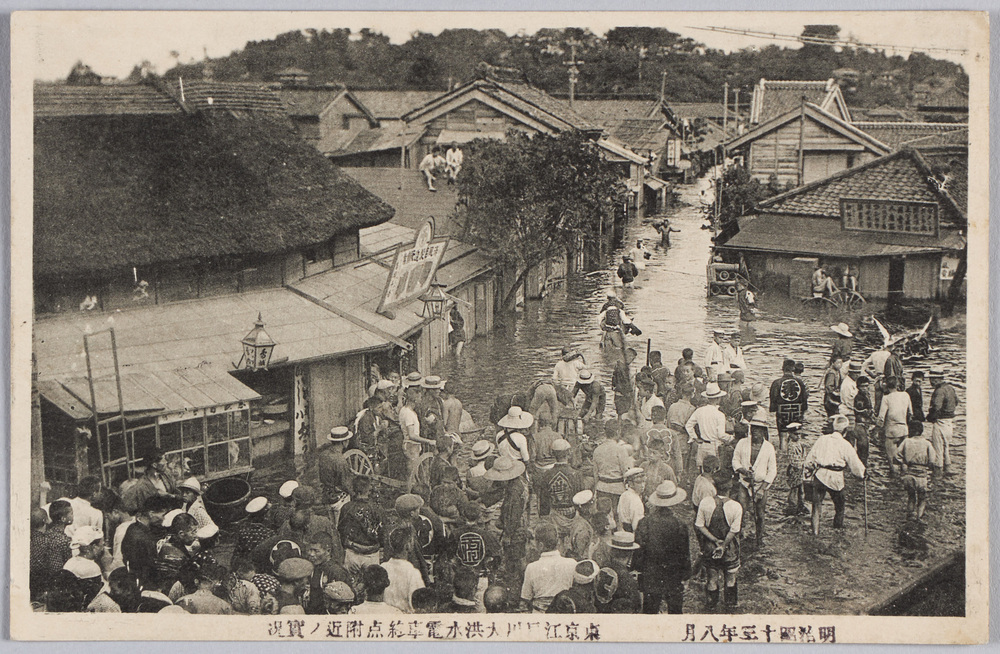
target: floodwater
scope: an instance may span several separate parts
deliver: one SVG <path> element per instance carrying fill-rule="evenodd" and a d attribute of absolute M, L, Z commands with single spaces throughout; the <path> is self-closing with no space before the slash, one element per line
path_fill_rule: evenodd
<path fill-rule="evenodd" d="M 901 549 L 896 542 L 906 516 L 906 494 L 897 480 L 890 480 L 883 452 L 873 445 L 870 463 L 874 470 L 868 484 L 868 533 L 863 528 L 863 488 L 860 480 L 849 480 L 846 529 L 838 532 L 832 528 L 833 505 L 827 500 L 819 539 L 812 537 L 807 518 L 783 516 L 787 486 L 784 460 L 779 457 L 778 475 L 769 495 L 765 545 L 756 553 L 745 547 L 740 578 L 740 613 L 790 613 L 858 614 L 874 602 L 900 588 L 950 552 L 965 546 L 965 351 L 964 330 L 933 335 L 931 353 L 924 359 L 906 363 L 906 373 L 943 364 L 961 400 L 951 450 L 956 474 L 933 484 L 922 537 L 927 541 L 927 553 Z M 521 312 L 495 333 L 468 343 L 461 358 L 445 357 L 436 371 L 453 382 L 453 390 L 479 425 L 484 426 L 495 394 L 523 391 L 536 379 L 549 377 L 564 344 L 582 351 L 590 369 L 604 381 L 610 395 L 606 417 L 611 417 L 610 377 L 615 360 L 602 354 L 597 317 L 614 277 L 610 262 L 607 270 L 571 278 L 542 300 L 529 301 Z M 633 245 L 636 238 L 646 238 L 653 255 L 634 286 L 619 294 L 643 335 L 630 337 L 630 345 L 640 352 L 634 370 L 643 362 L 648 338 L 654 350 L 661 350 L 665 365 L 672 368 L 685 347 L 694 348 L 696 361 L 702 356 L 715 328 L 736 332 L 738 317 L 735 299 L 706 297 L 705 282 L 712 233 L 704 228 L 695 187 L 680 188 L 683 204 L 669 216 L 677 229 L 670 250 L 660 249 L 654 229 L 649 225 L 630 224 L 623 243 Z M 819 387 L 834 335 L 828 326 L 845 320 L 857 336 L 854 356 L 860 360 L 874 349 L 864 338 L 873 331 L 866 312 L 820 314 L 787 301 L 761 297 L 756 343 L 744 349 L 749 367 L 746 383 L 762 382 L 767 386 L 779 375 L 784 357 L 804 362 L 805 378 L 811 389 Z M 806 417 L 804 441 L 807 447 L 815 440 L 825 419 L 819 393 L 815 393 Z M 686 593 L 685 612 L 704 612 L 703 581 L 693 578 Z M 678 513 L 683 520 L 693 521 L 693 511 L 686 502 Z M 925 409 L 932 388 L 924 386 Z M 690 492 L 691 478 L 682 482 Z"/>

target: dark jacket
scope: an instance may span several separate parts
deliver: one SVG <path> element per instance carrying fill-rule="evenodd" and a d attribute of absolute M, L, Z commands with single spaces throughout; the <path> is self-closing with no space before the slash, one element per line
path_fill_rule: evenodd
<path fill-rule="evenodd" d="M 683 582 L 690 574 L 691 565 L 688 528 L 667 508 L 659 507 L 639 521 L 636 531 L 635 540 L 641 547 L 633 558 L 633 567 L 641 573 L 640 582 L 641 589 L 646 593 L 662 594 Z"/>

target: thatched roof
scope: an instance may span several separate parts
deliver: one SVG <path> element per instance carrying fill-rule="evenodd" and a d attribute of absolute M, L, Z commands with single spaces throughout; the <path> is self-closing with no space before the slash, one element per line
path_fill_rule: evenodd
<path fill-rule="evenodd" d="M 297 136 L 287 122 L 266 117 L 238 117 L 226 112 L 199 112 L 191 114 L 52 117 L 36 117 L 34 139 L 34 259 L 35 275 L 79 274 L 186 259 L 276 253 L 326 241 L 336 234 L 381 223 L 392 217 L 392 209 L 343 173 Z"/>

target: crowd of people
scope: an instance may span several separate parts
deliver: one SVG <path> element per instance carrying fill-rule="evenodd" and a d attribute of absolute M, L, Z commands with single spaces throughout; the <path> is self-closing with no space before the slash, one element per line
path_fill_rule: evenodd
<path fill-rule="evenodd" d="M 906 375 L 898 352 L 883 348 L 862 361 L 853 357 L 853 335 L 845 323 L 830 327 L 837 334 L 822 381 L 823 434 L 807 448 L 802 436 L 811 394 L 801 363 L 785 359 L 781 378 L 755 382 L 739 334 L 716 331 L 699 360 L 688 347 L 671 371 L 656 350 L 637 371 L 624 332 L 624 306 L 610 298 L 601 319 L 624 333 L 605 345 L 605 356 L 616 357 L 609 403 L 605 386 L 576 350 L 567 346 L 550 374 L 494 400 L 487 428 L 476 428 L 444 379 L 419 373 L 375 375 L 365 405 L 352 424 L 334 427 L 300 476 L 250 498 L 241 519 L 218 527 L 204 504 L 198 479 L 174 480 L 160 451 L 149 451 L 138 466 L 143 474 L 113 490 L 92 477 L 82 479 L 74 495 L 40 506 L 31 513 L 31 597 L 48 611 L 274 614 L 528 612 L 571 613 L 644 613 L 737 610 L 740 562 L 764 543 L 770 491 L 781 470 L 788 487 L 785 515 L 811 514 L 812 531 L 819 536 L 824 497 L 834 502 L 834 528 L 844 527 L 846 472 L 864 480 L 875 443 L 908 494 L 911 515 L 923 517 L 933 479 L 947 473 L 957 396 L 938 367 L 929 372 L 933 392 L 925 415 L 921 371 Z M 693 578 L 705 581 L 702 601 L 685 591 Z M 359 449 L 370 467 L 360 469 L 347 453 Z"/>

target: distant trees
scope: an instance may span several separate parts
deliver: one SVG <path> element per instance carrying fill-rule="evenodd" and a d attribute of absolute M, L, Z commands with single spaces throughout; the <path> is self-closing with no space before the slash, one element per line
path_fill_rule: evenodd
<path fill-rule="evenodd" d="M 502 267 L 515 270 L 517 276 L 501 305 L 507 309 L 528 272 L 536 265 L 554 256 L 565 254 L 580 238 L 597 237 L 603 223 L 610 223 L 627 192 L 618 166 L 607 161 L 596 144 L 578 132 L 569 132 L 556 136 L 541 134 L 530 135 L 511 130 L 504 141 L 478 140 L 467 146 L 464 165 L 457 180 L 461 206 L 465 220 L 465 240 L 478 247 Z"/>
<path fill-rule="evenodd" d="M 359 33 L 343 28 L 287 32 L 269 40 L 248 42 L 244 49 L 210 62 L 215 79 L 234 81 L 274 81 L 279 71 L 292 65 L 310 72 L 312 82 L 340 82 L 354 88 L 441 90 L 473 78 L 477 63 L 518 68 L 533 85 L 556 94 L 569 91 L 566 63 L 574 43 L 581 64 L 577 97 L 657 97 L 663 80 L 668 101 L 721 101 L 723 83 L 743 90 L 745 99 L 758 79 L 828 79 L 838 67 L 858 70 L 856 88 L 847 99 L 856 106 L 875 106 L 887 102 L 900 104 L 910 99 L 912 85 L 930 78 L 952 80 L 961 89 L 967 89 L 968 78 L 959 65 L 915 52 L 907 58 L 850 47 L 836 48 L 823 42 L 839 40 L 840 28 L 836 25 L 806 25 L 801 35 L 803 47 L 792 49 L 771 45 L 724 53 L 661 27 L 615 27 L 602 36 L 582 28 L 543 28 L 534 33 L 509 35 L 500 30 L 449 29 L 435 35 L 416 31 L 406 43 L 396 44 L 380 33 L 364 28 Z M 200 78 L 206 62 L 180 64 L 164 75 L 170 77 Z M 892 71 L 897 74 L 895 81 L 886 82 L 882 74 Z"/>
<path fill-rule="evenodd" d="M 66 83 L 72 85 L 84 86 L 101 85 L 101 76 L 94 72 L 91 67 L 78 60 L 72 68 L 66 79 Z"/>

